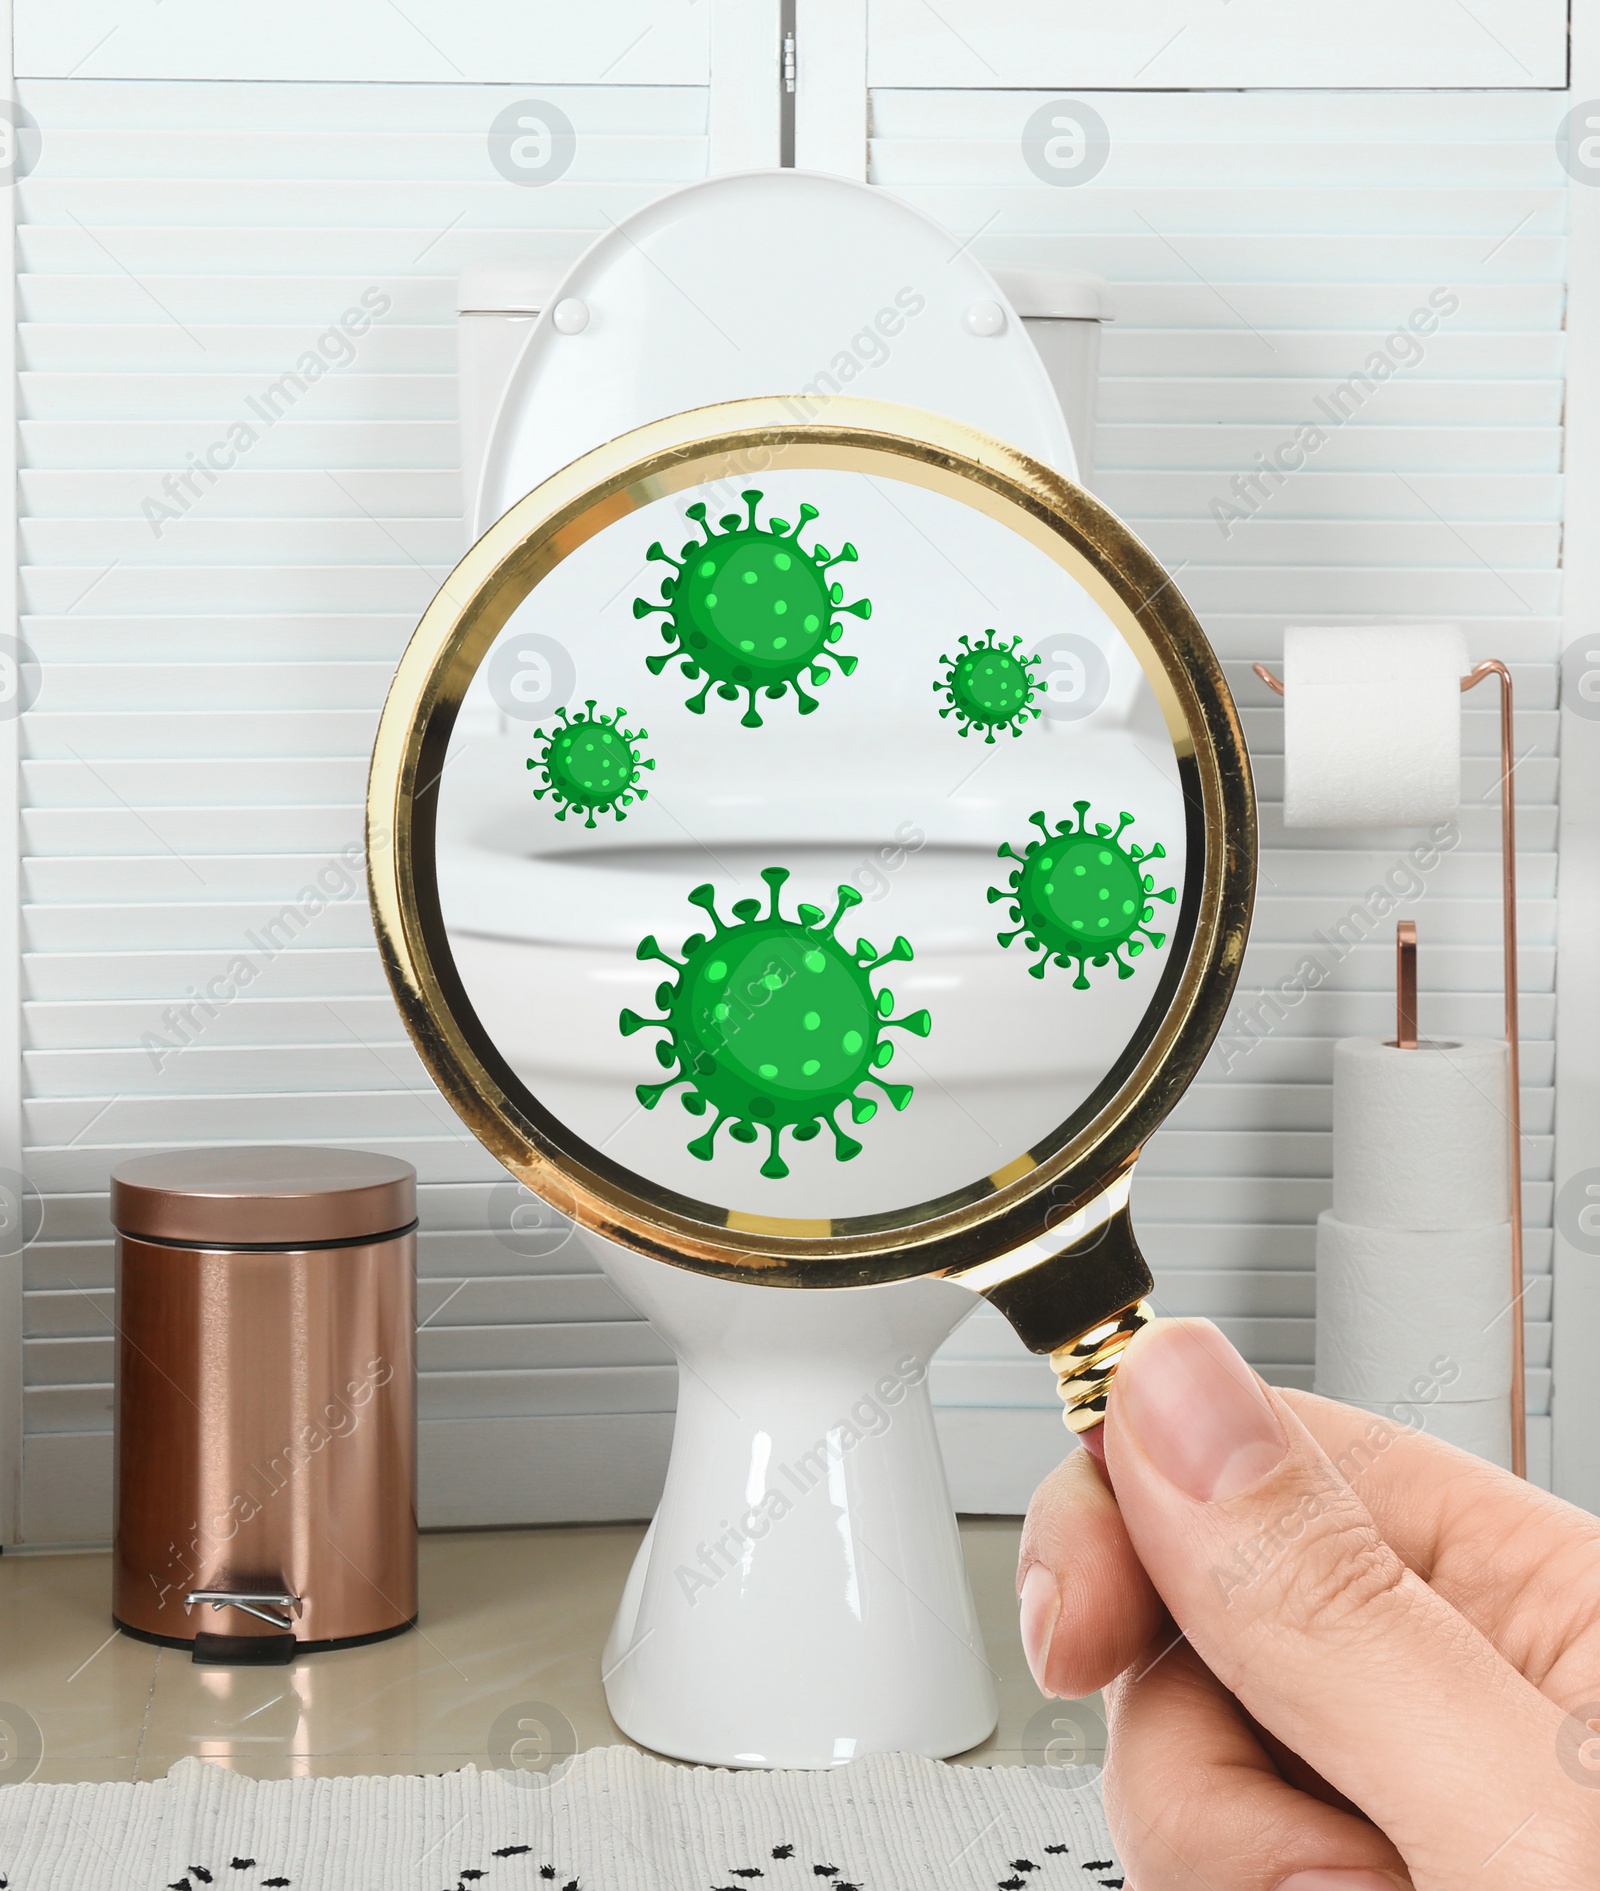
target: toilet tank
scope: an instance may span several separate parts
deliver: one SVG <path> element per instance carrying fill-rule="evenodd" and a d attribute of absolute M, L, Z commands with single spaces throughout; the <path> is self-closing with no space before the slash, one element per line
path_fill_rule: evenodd
<path fill-rule="evenodd" d="M 571 265 L 562 261 L 514 267 L 476 267 L 463 270 L 458 285 L 458 410 L 466 544 L 493 520 L 478 518 L 479 496 L 491 433 L 515 364 L 536 319 L 548 304 Z M 998 269 L 991 273 L 1022 320 L 1054 385 L 1078 461 L 1081 484 L 1094 489 L 1094 421 L 1101 323 L 1112 316 L 1106 285 L 1095 277 L 1056 271 Z"/>

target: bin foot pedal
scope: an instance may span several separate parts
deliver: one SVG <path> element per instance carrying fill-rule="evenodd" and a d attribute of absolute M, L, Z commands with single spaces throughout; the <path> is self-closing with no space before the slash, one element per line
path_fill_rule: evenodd
<path fill-rule="evenodd" d="M 200 1631 L 194 1636 L 192 1658 L 196 1665 L 289 1665 L 295 1660 L 298 1641 L 292 1632 L 257 1635 L 230 1635 Z"/>

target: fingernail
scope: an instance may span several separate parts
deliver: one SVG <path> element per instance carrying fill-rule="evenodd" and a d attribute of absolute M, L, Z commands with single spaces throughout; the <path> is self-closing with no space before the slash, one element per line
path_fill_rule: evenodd
<path fill-rule="evenodd" d="M 1253 1373 L 1215 1325 L 1197 1321 L 1157 1321 L 1135 1340 L 1119 1369 L 1112 1403 L 1117 1415 L 1161 1475 L 1197 1501 L 1222 1501 L 1255 1485 L 1281 1461 L 1287 1450 L 1287 1437 Z"/>
<path fill-rule="evenodd" d="M 1043 1563 L 1031 1563 L 1023 1580 L 1019 1601 L 1021 1637 L 1030 1670 L 1041 1693 L 1051 1695 L 1045 1679 L 1046 1662 L 1060 1605 L 1059 1589 L 1054 1575 Z"/>
<path fill-rule="evenodd" d="M 1406 1881 L 1386 1872 L 1364 1868 L 1314 1868 L 1297 1872 L 1281 1882 L 1276 1891 L 1405 1891 Z"/>

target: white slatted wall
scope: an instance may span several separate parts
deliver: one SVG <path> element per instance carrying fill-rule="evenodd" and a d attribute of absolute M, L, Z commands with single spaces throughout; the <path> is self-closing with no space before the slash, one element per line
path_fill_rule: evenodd
<path fill-rule="evenodd" d="M 421 1179 L 423 1502 L 429 1521 L 535 1514 L 515 1471 L 537 1455 L 543 1514 L 647 1514 L 664 1462 L 676 1376 L 668 1354 L 572 1244 L 541 1263 L 506 1249 L 489 1229 L 489 1191 L 503 1177 L 428 1084 L 393 1011 L 370 936 L 359 850 L 367 754 L 389 676 L 418 615 L 461 548 L 455 400 L 455 279 L 462 264 L 570 255 L 656 192 L 705 174 L 707 94 L 703 87 L 546 88 L 578 128 L 578 157 L 564 179 L 542 190 L 503 183 L 487 163 L 486 127 L 526 87 L 78 82 L 24 82 L 20 96 L 44 128 L 42 163 L 20 189 L 24 635 L 44 661 L 44 688 L 24 732 L 26 1172 L 46 1199 L 45 1235 L 26 1255 L 24 1537 L 38 1542 L 109 1534 L 110 1396 L 108 1169 L 126 1151 L 206 1140 L 324 1140 L 387 1150 L 416 1163 Z M 326 374 L 270 427 L 252 406 L 332 323 L 372 292 L 389 302 L 346 366 Z M 260 436 L 232 467 L 154 535 L 144 503 L 239 420 Z M 244 954 L 259 975 L 158 1070 L 144 1040 L 179 1035 L 166 1013 Z M 335 896 L 277 957 L 251 940 L 329 864 Z M 597 1450 L 612 1469 L 609 1483 L 592 1489 Z M 496 1450 L 510 1424 L 520 1451 Z"/>
<path fill-rule="evenodd" d="M 426 1083 L 387 1000 L 359 894 L 330 903 L 270 965 L 249 937 L 358 840 L 366 751 L 394 659 L 458 543 L 452 292 L 461 264 L 568 255 L 649 195 L 705 173 L 707 94 L 702 87 L 551 87 L 581 132 L 574 169 L 547 190 L 517 190 L 488 171 L 483 134 L 508 91 L 480 85 L 193 84 L 29 81 L 21 97 L 46 130 L 42 164 L 20 189 L 24 632 L 47 666 L 24 736 L 26 1169 L 48 1200 L 44 1237 L 27 1254 L 25 1537 L 36 1542 L 104 1537 L 110 1512 L 107 1170 L 124 1150 L 204 1139 L 325 1139 L 404 1154 L 423 1176 L 423 1511 L 434 1522 L 647 1512 L 663 1466 L 675 1377 L 666 1352 L 572 1244 L 540 1262 L 503 1247 L 488 1224 L 496 1170 Z M 1279 830 L 1279 716 L 1247 665 L 1278 658 L 1283 624 L 1452 615 L 1467 625 L 1474 653 L 1512 660 L 1519 684 L 1529 1217 L 1548 1228 L 1564 208 L 1550 94 L 1101 94 L 1113 159 L 1093 185 L 1063 191 L 1032 181 L 1017 145 L 1033 94 L 879 90 L 872 99 L 872 176 L 945 221 L 994 265 L 1090 268 L 1116 285 L 1098 417 L 1099 490 L 1165 557 L 1229 666 L 1256 753 L 1268 849 L 1246 986 L 1277 982 L 1362 899 L 1399 847 Z M 1328 1057 L 1334 1036 L 1386 1027 L 1390 918 L 1315 997 L 1198 1086 L 1146 1158 L 1135 1200 L 1169 1310 L 1214 1314 L 1274 1379 L 1310 1381 L 1313 1219 L 1328 1197 Z M 1493 704 L 1473 698 L 1463 833 L 1419 903 L 1430 1028 L 1493 1034 L 1500 1018 Z M 959 1490 L 986 1453 L 1010 1452 L 1019 1491 L 1061 1448 L 1051 1378 L 987 1311 L 959 1332 L 934 1375 Z M 1224 539 L 1207 509 L 1437 287 L 1461 299 L 1419 365 L 1397 376 L 1252 520 Z M 141 508 L 369 290 L 389 299 L 348 366 L 327 375 L 157 538 Z M 177 1033 L 164 1014 L 244 952 L 260 975 L 186 1047 L 155 1066 L 143 1040 Z M 1548 1410 L 1548 1280 L 1529 1302 L 1534 1410 Z M 1549 1233 L 1533 1233 L 1529 1264 L 1547 1274 Z"/>
<path fill-rule="evenodd" d="M 1285 832 L 1280 824 L 1282 713 L 1249 664 L 1279 661 L 1285 624 L 1341 625 L 1417 617 L 1460 621 L 1475 660 L 1498 654 L 1512 665 L 1517 693 L 1528 1264 L 1530 1466 L 1548 1466 L 1555 859 L 1566 185 L 1552 137 L 1567 101 L 1552 93 L 1085 93 L 1111 129 L 1111 158 L 1098 178 L 1077 189 L 1036 183 L 1021 159 L 1021 127 L 1049 93 L 877 89 L 871 99 L 871 176 L 966 236 L 988 264 L 1090 270 L 1112 283 L 1117 316 L 1103 337 L 1095 486 L 1168 565 L 1224 660 L 1254 755 L 1265 846 L 1253 937 L 1230 1037 L 1142 1160 L 1133 1201 L 1166 1312 L 1214 1316 L 1271 1380 L 1309 1387 L 1314 1352 L 1314 1217 L 1330 1200 L 1330 1048 L 1336 1036 L 1393 1031 L 1393 912 L 1381 917 L 1366 896 L 1415 837 Z M 1497 697 L 1487 687 L 1467 698 L 1461 842 L 1428 874 L 1422 899 L 1398 907 L 1419 920 L 1425 1029 L 1496 1036 L 1502 1030 Z M 1240 505 L 1229 482 L 1279 446 L 1438 288 L 1460 298 L 1417 364 L 1396 374 L 1247 520 L 1213 517 L 1214 500 Z M 998 1315 L 984 1311 L 954 1338 L 996 1403 L 1052 1403 Z M 1313 949 L 1328 962 L 1329 982 L 1299 1004 L 1257 1010 L 1252 996 L 1288 977 Z M 1376 931 L 1340 963 L 1315 942 L 1365 905 Z"/>

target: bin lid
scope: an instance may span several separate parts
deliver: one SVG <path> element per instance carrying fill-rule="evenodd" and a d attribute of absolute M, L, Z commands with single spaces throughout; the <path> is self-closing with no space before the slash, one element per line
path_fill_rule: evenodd
<path fill-rule="evenodd" d="M 111 1173 L 112 1224 L 121 1232 L 148 1239 L 225 1247 L 318 1245 L 371 1238 L 407 1227 L 416 1219 L 415 1169 L 407 1162 L 375 1153 L 333 1147 L 237 1145 L 158 1152 L 121 1162 Z"/>

